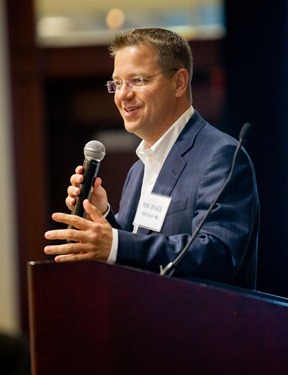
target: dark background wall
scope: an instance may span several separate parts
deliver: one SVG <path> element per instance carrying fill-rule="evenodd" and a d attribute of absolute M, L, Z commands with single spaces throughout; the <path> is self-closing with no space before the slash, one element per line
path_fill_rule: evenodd
<path fill-rule="evenodd" d="M 249 120 L 254 126 L 254 136 L 247 147 L 254 161 L 258 180 L 258 184 L 261 203 L 261 227 L 259 245 L 259 269 L 258 288 L 266 292 L 288 296 L 288 284 L 287 280 L 288 262 L 288 228 L 287 224 L 288 162 L 288 51 L 288 1 L 271 2 L 242 0 L 242 1 L 226 1 L 227 23 L 227 35 L 224 48 L 224 63 L 227 76 L 226 122 L 228 127 L 234 123 L 243 123 Z"/>

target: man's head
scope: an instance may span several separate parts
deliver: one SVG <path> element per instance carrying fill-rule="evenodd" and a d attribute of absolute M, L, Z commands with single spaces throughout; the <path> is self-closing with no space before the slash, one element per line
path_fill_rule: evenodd
<path fill-rule="evenodd" d="M 111 81 L 107 83 L 108 91 L 115 93 L 114 100 L 124 121 L 126 130 L 135 134 L 144 140 L 148 146 L 154 144 L 165 132 L 191 105 L 191 92 L 192 60 L 191 51 L 187 41 L 171 31 L 156 28 L 133 30 L 119 34 L 109 48 L 114 61 L 114 70 Z"/>

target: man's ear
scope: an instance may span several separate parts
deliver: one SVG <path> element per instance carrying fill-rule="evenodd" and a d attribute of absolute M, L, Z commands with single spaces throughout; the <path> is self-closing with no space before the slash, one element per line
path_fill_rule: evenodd
<path fill-rule="evenodd" d="M 176 89 L 176 96 L 179 97 L 186 95 L 187 90 L 187 86 L 190 84 L 189 75 L 188 71 L 186 69 L 182 68 L 178 70 L 175 75 Z"/>

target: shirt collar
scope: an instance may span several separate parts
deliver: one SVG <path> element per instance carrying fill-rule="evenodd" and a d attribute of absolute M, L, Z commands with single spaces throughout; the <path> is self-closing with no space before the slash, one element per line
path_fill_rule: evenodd
<path fill-rule="evenodd" d="M 157 164 L 161 167 L 163 164 L 174 143 L 185 126 L 194 113 L 194 109 L 192 104 L 172 125 L 162 136 L 156 143 L 149 148 L 144 148 L 144 141 L 142 140 L 136 150 L 136 154 L 141 160 L 145 165 L 148 161 L 157 160 Z"/>

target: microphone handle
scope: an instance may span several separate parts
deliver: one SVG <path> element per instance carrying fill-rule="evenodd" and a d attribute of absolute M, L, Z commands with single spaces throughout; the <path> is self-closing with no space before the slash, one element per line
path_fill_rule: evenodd
<path fill-rule="evenodd" d="M 80 186 L 81 193 L 77 196 L 75 205 L 72 214 L 82 217 L 86 217 L 86 213 L 83 207 L 83 202 L 85 199 L 89 199 L 91 194 L 95 179 L 98 173 L 100 162 L 96 160 L 90 159 L 85 159 L 83 165 L 84 170 L 83 175 L 84 179 L 81 185 Z"/>
<path fill-rule="evenodd" d="M 246 139 L 241 137 L 239 141 L 236 149 L 234 153 L 230 170 L 229 174 L 225 182 L 220 191 L 211 204 L 209 208 L 196 229 L 192 235 L 192 236 L 186 245 L 181 251 L 177 257 L 164 268 L 160 265 L 160 275 L 163 276 L 167 275 L 168 276 L 172 276 L 178 264 L 182 260 L 186 253 L 198 234 L 206 220 L 208 216 L 215 206 L 223 192 L 230 181 L 233 174 L 235 168 L 235 164 L 237 156 L 241 147 L 246 140 Z"/>

